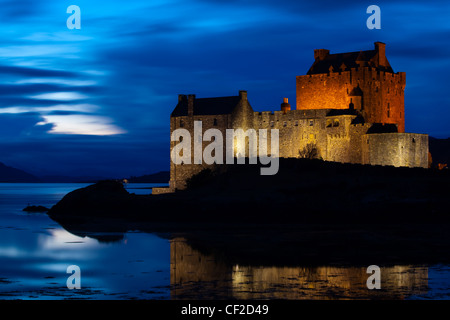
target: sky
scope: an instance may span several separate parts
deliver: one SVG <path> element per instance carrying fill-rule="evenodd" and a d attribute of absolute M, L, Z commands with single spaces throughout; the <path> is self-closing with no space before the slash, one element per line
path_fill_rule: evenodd
<path fill-rule="evenodd" d="M 278 110 L 284 96 L 295 102 L 295 76 L 306 74 L 314 60 L 313 49 L 325 48 L 334 53 L 374 49 L 374 41 L 386 42 L 386 56 L 395 72 L 406 71 L 405 116 L 407 132 L 426 133 L 439 138 L 449 137 L 450 97 L 449 93 L 450 57 L 450 1 L 439 0 L 417 1 L 377 1 L 319 0 L 313 1 L 291 0 L 150 0 L 144 1 L 86 0 L 2 0 L 0 6 L 0 161 L 39 176 L 49 175 L 119 177 L 147 174 L 169 169 L 169 117 L 177 102 L 178 94 L 194 94 L 198 97 L 208 97 L 237 95 L 239 90 L 247 90 L 249 100 L 255 111 Z M 381 10 L 381 29 L 369 30 L 366 25 L 368 5 L 377 4 Z M 68 29 L 66 22 L 71 14 L 66 12 L 69 5 L 78 5 L 81 11 L 81 29 Z"/>

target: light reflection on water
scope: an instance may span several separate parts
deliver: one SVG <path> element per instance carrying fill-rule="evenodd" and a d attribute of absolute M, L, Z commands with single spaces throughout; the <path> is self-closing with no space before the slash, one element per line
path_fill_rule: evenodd
<path fill-rule="evenodd" d="M 88 184 L 0 184 L 0 299 L 35 299 L 39 298 L 50 299 L 74 298 L 109 299 L 155 298 L 164 299 L 170 298 L 169 242 L 152 234 L 129 232 L 121 240 L 116 242 L 101 242 L 92 238 L 73 235 L 48 218 L 46 214 L 36 213 L 29 214 L 21 211 L 27 204 L 42 205 L 50 207 L 63 197 L 67 193 L 75 189 L 86 186 Z M 81 268 L 82 290 L 68 290 L 66 286 L 67 277 L 66 270 L 68 266 L 75 264 Z M 150 189 L 139 189 L 141 194 L 150 193 Z M 148 188 L 151 184 L 142 184 L 136 186 Z M 133 190 L 129 192 L 139 193 Z"/>
<path fill-rule="evenodd" d="M 450 268 L 444 265 L 424 266 L 414 265 L 382 266 L 382 291 L 368 291 L 365 285 L 367 276 L 365 268 L 357 267 L 324 266 L 318 267 L 255 265 L 230 264 L 220 256 L 204 253 L 192 248 L 181 236 L 170 241 L 149 233 L 129 232 L 112 239 L 97 240 L 91 237 L 82 237 L 69 232 L 43 214 L 28 214 L 21 211 L 28 203 L 50 207 L 67 193 L 86 184 L 0 184 L 0 299 L 182 299 L 186 298 L 289 299 L 357 299 L 384 298 L 407 299 L 448 299 L 450 291 Z M 82 290 L 69 290 L 66 286 L 66 267 L 74 264 L 80 266 Z M 148 194 L 150 185 L 128 185 L 129 193 Z"/>

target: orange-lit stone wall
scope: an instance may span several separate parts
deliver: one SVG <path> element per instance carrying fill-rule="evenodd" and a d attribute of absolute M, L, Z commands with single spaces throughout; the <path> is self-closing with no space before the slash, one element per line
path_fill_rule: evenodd
<path fill-rule="evenodd" d="M 405 72 L 394 73 L 379 71 L 374 68 L 368 67 L 361 67 L 339 72 L 331 72 L 324 74 L 315 74 L 300 76 L 296 76 L 296 92 L 297 96 L 296 105 L 296 110 L 321 109 L 348 109 L 352 103 L 356 110 L 360 110 L 367 122 L 374 123 L 389 123 L 398 124 L 399 132 L 404 132 L 405 128 L 404 115 L 404 102 Z M 352 91 L 358 87 L 362 92 L 362 96 L 352 96 Z"/>

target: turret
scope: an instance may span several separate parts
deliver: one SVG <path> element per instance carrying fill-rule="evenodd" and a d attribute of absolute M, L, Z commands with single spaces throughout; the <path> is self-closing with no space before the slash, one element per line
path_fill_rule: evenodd
<path fill-rule="evenodd" d="M 286 114 L 288 110 L 289 112 L 291 109 L 291 107 L 289 103 L 288 102 L 288 98 L 283 98 L 283 103 L 281 105 L 281 111 L 283 111 L 283 114 Z"/>

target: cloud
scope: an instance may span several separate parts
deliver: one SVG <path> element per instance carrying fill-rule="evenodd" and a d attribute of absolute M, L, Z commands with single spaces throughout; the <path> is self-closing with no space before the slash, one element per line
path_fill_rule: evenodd
<path fill-rule="evenodd" d="M 78 86 L 94 86 L 98 84 L 98 82 L 93 80 L 76 80 L 68 79 L 54 78 L 56 79 L 48 78 L 27 78 L 29 79 L 24 79 L 14 82 L 14 84 L 53 84 L 60 85 L 77 87 Z"/>
<path fill-rule="evenodd" d="M 19 76 L 32 77 L 62 77 L 71 78 L 76 76 L 76 73 L 70 71 L 62 70 L 43 69 L 18 66 L 4 65 L 0 65 L 0 74 L 6 74 Z"/>
<path fill-rule="evenodd" d="M 55 114 L 55 112 L 63 112 L 86 113 L 91 113 L 96 111 L 100 109 L 100 107 L 95 105 L 87 104 L 76 104 L 72 105 L 56 105 L 41 107 L 10 107 L 0 108 L 0 113 L 7 113 L 12 114 L 27 113 L 50 114 Z"/>
<path fill-rule="evenodd" d="M 45 93 L 33 96 L 30 96 L 30 98 L 44 100 L 53 100 L 66 101 L 77 100 L 86 99 L 89 97 L 88 96 L 81 94 L 77 92 L 54 92 L 50 93 Z"/>
<path fill-rule="evenodd" d="M 98 136 L 124 134 L 124 130 L 111 123 L 111 119 L 106 117 L 87 115 L 82 115 L 78 114 L 76 115 L 73 114 L 69 115 L 43 115 L 43 120 L 36 125 L 45 125 L 49 123 L 53 124 L 52 128 L 48 133 L 57 134 L 89 135 L 96 135 Z"/>

